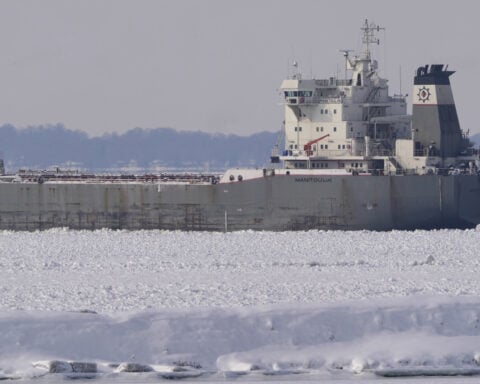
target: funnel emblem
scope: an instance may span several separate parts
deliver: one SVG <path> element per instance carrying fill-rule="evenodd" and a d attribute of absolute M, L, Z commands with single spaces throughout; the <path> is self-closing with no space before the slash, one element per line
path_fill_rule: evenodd
<path fill-rule="evenodd" d="M 431 95 L 429 88 L 423 87 L 419 90 L 419 91 L 417 95 L 418 96 L 418 100 L 424 103 L 428 101 Z"/>

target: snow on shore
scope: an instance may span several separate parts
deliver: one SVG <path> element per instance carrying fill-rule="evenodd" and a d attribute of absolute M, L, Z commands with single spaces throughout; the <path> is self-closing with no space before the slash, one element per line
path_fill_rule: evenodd
<path fill-rule="evenodd" d="M 320 232 L 278 233 L 258 232 L 216 233 L 89 231 L 52 230 L 43 232 L 0 232 L 0 267 L 3 275 L 0 281 L 0 377 L 30 377 L 45 373 L 50 361 L 76 361 L 97 363 L 97 375 L 113 375 L 126 362 L 148 365 L 154 371 L 146 374 L 212 374 L 216 375 L 301 373 L 308 374 L 361 374 L 417 370 L 480 373 L 480 296 L 478 247 L 480 231 L 350 232 Z M 48 364 L 33 366 L 39 360 Z"/>
<path fill-rule="evenodd" d="M 32 312 L 3 312 L 0 318 L 0 357 L 3 373 L 29 377 L 43 374 L 45 369 L 32 367 L 32 363 L 41 360 L 83 361 L 97 363 L 99 374 L 112 374 L 121 362 L 135 362 L 149 365 L 159 372 L 174 372 L 175 368 L 188 366 L 190 371 L 231 375 L 247 373 L 273 374 L 278 373 L 331 374 L 348 372 L 352 375 L 394 369 L 474 369 L 480 372 L 480 298 L 416 297 L 393 300 L 375 300 L 369 303 L 354 302 L 337 305 L 292 305 L 267 308 L 207 309 L 169 309 L 129 314 L 106 315 L 86 313 Z"/>

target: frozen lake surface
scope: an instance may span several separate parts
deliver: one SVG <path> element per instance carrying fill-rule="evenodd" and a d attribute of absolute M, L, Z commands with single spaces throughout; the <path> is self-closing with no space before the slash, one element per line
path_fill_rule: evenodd
<path fill-rule="evenodd" d="M 106 382 L 151 382 L 186 376 L 195 382 L 234 380 L 238 382 L 331 380 L 338 384 L 355 380 L 365 383 L 391 382 L 376 375 L 395 373 L 480 374 L 480 230 L 467 231 L 451 230 L 403 232 L 343 232 L 339 231 L 198 233 L 158 231 L 74 231 L 59 229 L 40 232 L 0 232 L 0 377 L 26 379 L 39 376 L 35 381 L 63 380 L 78 373 L 75 368 L 95 365 L 94 378 Z M 426 382 L 471 383 L 472 378 L 401 379 L 408 383 Z M 147 373 L 132 373 L 122 370 L 128 362 L 152 369 Z M 59 365 L 65 370 L 59 373 L 47 373 Z"/>
<path fill-rule="evenodd" d="M 43 232 L 0 232 L 0 266 L 3 275 L 0 281 L 0 309 L 72 311 L 86 309 L 102 312 L 132 311 L 169 308 L 254 306 L 287 303 L 312 303 L 432 294 L 479 296 L 480 246 L 480 231 L 352 232 L 331 231 L 287 232 L 276 233 L 268 232 L 202 233 L 151 231 L 130 232 L 105 230 L 92 232 L 86 231 L 51 230 Z"/>

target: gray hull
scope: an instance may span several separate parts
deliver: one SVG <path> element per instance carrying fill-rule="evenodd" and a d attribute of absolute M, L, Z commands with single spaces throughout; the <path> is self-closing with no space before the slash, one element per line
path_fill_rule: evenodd
<path fill-rule="evenodd" d="M 65 227 L 76 229 L 153 229 L 225 231 L 250 229 L 259 230 L 305 230 L 309 229 L 376 230 L 450 228 L 464 228 L 473 227 L 480 223 L 480 178 L 474 175 L 440 176 L 337 176 L 273 176 L 227 184 L 186 184 L 124 183 L 120 184 L 96 183 L 0 183 L 0 228 L 11 230 L 32 230 Z"/>

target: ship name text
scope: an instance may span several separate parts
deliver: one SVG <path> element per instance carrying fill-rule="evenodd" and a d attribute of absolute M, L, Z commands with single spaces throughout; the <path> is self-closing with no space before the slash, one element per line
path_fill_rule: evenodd
<path fill-rule="evenodd" d="M 332 182 L 332 178 L 330 177 L 296 177 L 295 180 L 295 182 L 303 182 L 322 183 L 327 183 Z"/>

